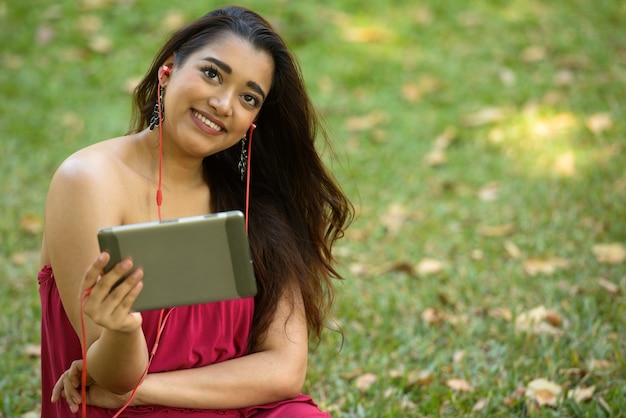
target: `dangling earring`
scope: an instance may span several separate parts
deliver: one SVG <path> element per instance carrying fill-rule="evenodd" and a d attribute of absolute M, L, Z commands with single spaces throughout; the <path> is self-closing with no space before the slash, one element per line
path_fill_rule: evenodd
<path fill-rule="evenodd" d="M 248 159 L 247 142 L 247 138 L 245 137 L 241 139 L 241 145 L 242 145 L 241 149 L 240 160 L 238 164 L 238 168 L 240 172 L 241 181 L 243 182 L 245 178 L 246 171 Z"/>
<path fill-rule="evenodd" d="M 159 91 L 159 96 L 154 106 L 153 113 L 150 120 L 149 124 L 149 128 L 152 132 L 160 123 L 160 121 L 164 119 L 164 107 L 163 100 L 164 90 L 159 83 L 158 89 Z"/>
<path fill-rule="evenodd" d="M 246 175 L 247 170 L 249 170 L 249 153 L 251 153 L 252 141 L 252 137 L 253 133 L 256 128 L 256 124 L 252 123 L 249 128 L 247 137 L 243 137 L 241 140 L 242 147 L 241 149 L 240 160 L 238 164 L 238 168 L 240 172 L 241 181 L 244 182 Z"/>

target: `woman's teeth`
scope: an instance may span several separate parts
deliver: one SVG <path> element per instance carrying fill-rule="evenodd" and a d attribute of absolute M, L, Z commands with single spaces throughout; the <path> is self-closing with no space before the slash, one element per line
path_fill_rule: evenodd
<path fill-rule="evenodd" d="M 193 112 L 194 116 L 200 120 L 206 125 L 211 128 L 218 131 L 222 131 L 222 128 L 205 117 L 196 111 L 194 109 Z"/>

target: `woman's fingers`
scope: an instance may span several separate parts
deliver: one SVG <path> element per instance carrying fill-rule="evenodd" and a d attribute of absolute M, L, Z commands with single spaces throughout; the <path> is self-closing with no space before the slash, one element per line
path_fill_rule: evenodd
<path fill-rule="evenodd" d="M 103 270 L 106 266 L 110 258 L 109 254 L 103 251 L 94 262 L 90 265 L 85 274 L 81 288 L 81 293 L 87 290 L 92 288 L 98 281 L 101 275 Z"/>
<path fill-rule="evenodd" d="M 90 289 L 90 293 L 85 296 L 83 308 L 86 315 L 97 324 L 108 329 L 120 331 L 132 331 L 141 325 L 141 318 L 137 315 L 130 315 L 132 306 L 142 288 L 143 270 L 139 268 L 131 272 L 133 264 L 131 259 L 124 259 L 113 267 L 110 271 L 103 275 L 101 270 L 96 280 Z M 108 257 L 100 257 L 93 264 L 88 271 L 85 278 L 86 283 L 93 281 L 93 276 L 99 267 L 105 267 L 100 263 L 108 261 Z"/>
<path fill-rule="evenodd" d="M 83 287 L 83 291 L 90 289 L 89 297 L 101 301 L 105 299 L 116 285 L 124 282 L 123 278 L 128 275 L 133 266 L 132 259 L 125 259 L 116 264 L 109 272 L 103 274 L 103 270 L 110 256 L 106 253 L 101 253 L 97 260 L 89 268 L 85 276 Z"/>
<path fill-rule="evenodd" d="M 60 376 L 53 389 L 51 399 L 53 403 L 58 401 L 62 398 L 65 399 L 72 412 L 77 412 L 81 403 L 80 384 L 80 378 L 82 370 L 82 360 L 75 360 L 72 364 L 69 369 Z"/>

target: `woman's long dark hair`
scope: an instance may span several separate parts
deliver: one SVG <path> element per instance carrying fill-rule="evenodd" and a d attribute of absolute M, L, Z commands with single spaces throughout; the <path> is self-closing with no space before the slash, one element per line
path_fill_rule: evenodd
<path fill-rule="evenodd" d="M 251 198 L 249 214 L 249 236 L 258 289 L 249 347 L 252 352 L 257 348 L 272 321 L 279 299 L 290 284 L 297 284 L 302 293 L 309 332 L 318 343 L 324 326 L 324 320 L 334 301 L 333 278 L 341 278 L 335 267 L 331 250 L 334 242 L 342 236 L 354 213 L 352 206 L 323 164 L 313 144 L 318 134 L 327 139 L 307 94 L 299 67 L 283 41 L 267 21 L 252 11 L 238 7 L 227 7 L 208 14 L 175 33 L 156 56 L 148 73 L 135 90 L 131 132 L 138 132 L 146 128 L 156 102 L 158 69 L 169 57 L 174 56 L 174 66 L 181 65 L 189 55 L 226 34 L 232 33 L 248 41 L 256 48 L 269 54 L 274 59 L 275 69 L 272 86 L 256 121 L 251 157 Z M 244 211 L 245 189 L 238 168 L 241 146 L 237 145 L 208 157 L 203 162 L 205 178 L 210 188 L 213 210 L 219 211 L 238 209 Z"/>

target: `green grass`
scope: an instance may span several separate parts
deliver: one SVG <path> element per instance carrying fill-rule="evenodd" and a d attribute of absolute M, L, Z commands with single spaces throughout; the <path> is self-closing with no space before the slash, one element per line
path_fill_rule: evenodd
<path fill-rule="evenodd" d="M 618 417 L 626 412 L 626 263 L 600 263 L 591 252 L 595 243 L 626 243 L 626 31 L 626 4 L 617 0 L 547 2 L 537 1 L 325 1 L 315 2 L 243 1 L 275 22 L 298 55 L 314 101 L 327 122 L 337 156 L 329 162 L 360 214 L 336 252 L 346 280 L 340 284 L 334 316 L 345 337 L 328 331 L 318 350 L 312 353 L 306 390 L 325 408 L 342 417 L 467 416 Z M 160 43 L 171 29 L 165 22 L 193 19 L 219 3 L 172 1 L 32 1 L 0 2 L 0 32 L 4 43 L 0 52 L 0 157 L 2 172 L 0 179 L 0 416 L 18 417 L 39 407 L 38 359 L 28 348 L 39 344 L 39 311 L 36 279 L 41 220 L 48 181 L 61 160 L 80 147 L 127 131 L 130 101 L 126 83 L 142 75 Z M 581 403 L 561 397 L 555 407 L 534 408 L 517 390 L 540 376 L 559 384 L 563 389 L 595 386 L 593 398 Z M 515 318 L 541 304 L 564 319 L 559 336 L 515 332 Z M 449 128 L 457 130 L 440 166 L 427 164 L 436 138 Z M 524 268 L 531 259 L 549 260 L 557 257 L 569 263 L 551 274 L 529 275 Z M 418 274 L 416 265 L 425 258 L 441 261 L 443 270 L 433 275 Z M 453 391 L 445 384 L 451 378 L 465 379 L 474 392 Z M 112 48 L 103 54 L 90 47 L 97 34 L 110 40 Z M 441 323 L 432 325 L 422 317 L 431 308 L 442 315 Z M 616 295 L 599 286 L 600 277 L 619 286 Z M 377 377 L 370 387 L 359 387 L 360 377 L 370 373 Z M 498 227 L 510 225 L 506 233 L 484 234 L 485 227 Z M 482 121 L 478 116 L 486 109 L 498 109 L 496 117 Z M 487 185 L 495 185 L 495 200 L 481 198 Z M 420 371 L 433 379 L 418 383 Z"/>

